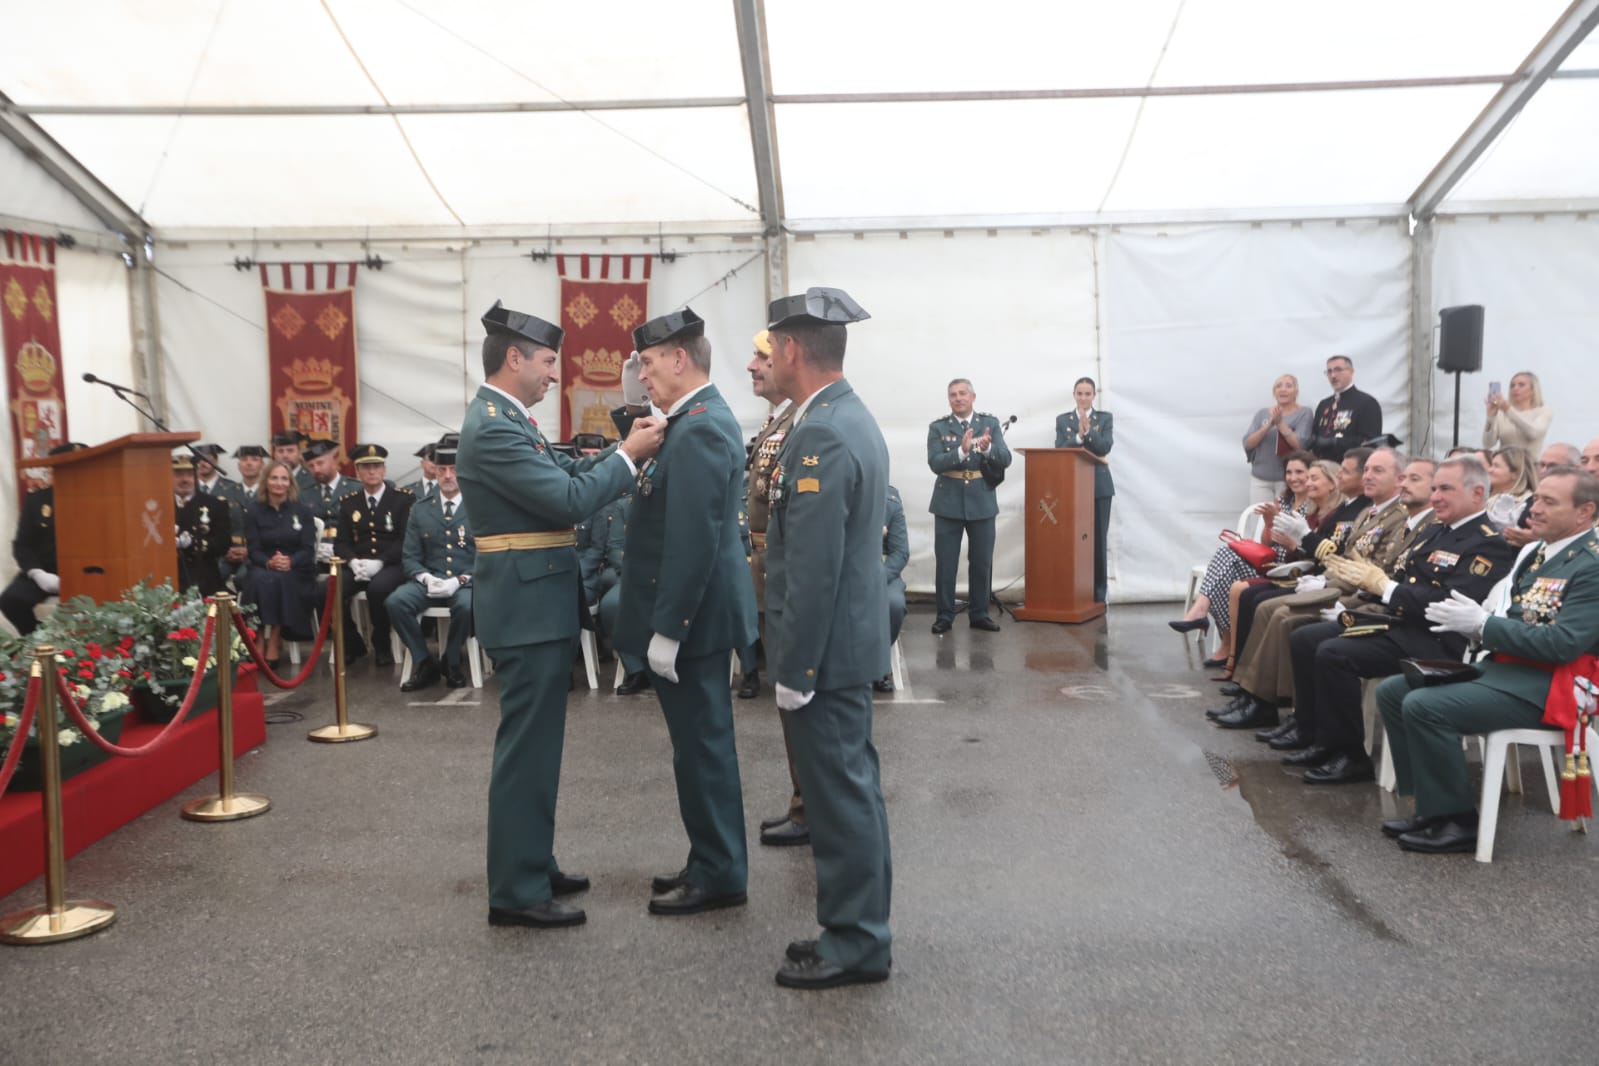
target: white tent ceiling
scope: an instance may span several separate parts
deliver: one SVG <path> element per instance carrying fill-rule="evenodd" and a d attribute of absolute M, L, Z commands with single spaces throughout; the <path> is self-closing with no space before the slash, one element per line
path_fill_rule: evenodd
<path fill-rule="evenodd" d="M 1526 84 L 1525 65 L 1552 31 L 1569 40 L 1594 12 L 1592 0 L 1353 0 L 1336 5 L 1287 5 L 1266 0 L 1140 0 L 1120 5 L 993 0 L 982 5 L 713 0 L 577 5 L 536 0 L 78 0 L 8 11 L 0 47 L 0 121 L 38 125 L 161 237 L 238 230 L 480 232 L 605 225 L 628 231 L 747 232 L 1200 218 L 1403 215 L 1414 193 L 1499 92 Z M 1599 47 L 1591 41 L 1571 53 L 1442 205 L 1480 210 L 1532 201 L 1593 202 L 1599 173 L 1599 78 Z M 762 159 L 774 164 L 763 219 Z M 755 14 L 741 34 L 739 7 Z"/>

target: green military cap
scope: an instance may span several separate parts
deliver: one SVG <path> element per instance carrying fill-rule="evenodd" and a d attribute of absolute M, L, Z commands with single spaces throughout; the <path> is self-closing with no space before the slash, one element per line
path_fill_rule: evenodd
<path fill-rule="evenodd" d="M 255 458 L 267 458 L 267 452 L 265 448 L 259 445 L 243 445 L 234 450 L 233 457 L 238 458 L 254 457 Z"/>
<path fill-rule="evenodd" d="M 455 467 L 457 460 L 459 441 L 459 433 L 446 433 L 437 443 L 428 446 L 432 451 L 432 460 L 438 466 Z"/>
<path fill-rule="evenodd" d="M 303 458 L 307 460 L 318 458 L 336 451 L 339 447 L 337 443 L 331 440 L 320 439 L 311 442 L 302 451 Z"/>

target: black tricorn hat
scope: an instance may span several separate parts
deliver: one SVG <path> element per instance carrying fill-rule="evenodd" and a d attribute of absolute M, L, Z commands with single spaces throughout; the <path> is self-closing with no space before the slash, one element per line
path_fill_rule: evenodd
<path fill-rule="evenodd" d="M 226 453 L 226 448 L 220 444 L 212 443 L 201 443 L 193 445 L 193 451 L 204 456 L 213 461 L 222 455 Z"/>
<path fill-rule="evenodd" d="M 452 467 L 456 465 L 459 441 L 459 433 L 447 433 L 436 443 L 428 446 L 433 452 L 433 460 L 437 465 Z"/>
<path fill-rule="evenodd" d="M 642 351 L 647 348 L 663 344 L 674 339 L 686 339 L 703 336 L 705 328 L 705 321 L 689 308 L 685 308 L 650 320 L 633 330 L 632 336 L 635 350 Z"/>
<path fill-rule="evenodd" d="M 558 350 L 564 339 L 564 330 L 557 326 L 535 316 L 513 311 L 504 307 L 502 301 L 496 300 L 494 305 L 481 318 L 482 325 L 491 334 L 507 334 L 525 339 L 543 347 Z"/>
<path fill-rule="evenodd" d="M 1396 449 L 1404 442 L 1392 433 L 1385 433 L 1361 442 L 1360 447 L 1379 449 Z"/>
<path fill-rule="evenodd" d="M 435 461 L 435 455 L 436 443 L 430 442 L 420 447 L 417 451 L 413 453 L 415 457 L 421 458 L 430 461 Z"/>
<path fill-rule="evenodd" d="M 335 452 L 339 446 L 335 441 L 325 439 L 313 440 L 302 449 L 303 459 L 310 460 Z"/>
<path fill-rule="evenodd" d="M 299 446 L 301 444 L 300 435 L 293 431 L 278 431 L 272 435 L 270 443 L 273 448 L 284 446 L 293 445 Z"/>
<path fill-rule="evenodd" d="M 259 445 L 249 444 L 238 447 L 233 453 L 233 457 L 238 458 L 251 457 L 262 458 L 266 458 L 267 452 L 265 448 Z"/>
<path fill-rule="evenodd" d="M 776 329 L 787 323 L 801 319 L 824 324 L 847 324 L 865 320 L 872 317 L 842 289 L 825 287 L 811 287 L 803 294 L 787 296 L 771 302 L 769 306 L 769 329 Z"/>

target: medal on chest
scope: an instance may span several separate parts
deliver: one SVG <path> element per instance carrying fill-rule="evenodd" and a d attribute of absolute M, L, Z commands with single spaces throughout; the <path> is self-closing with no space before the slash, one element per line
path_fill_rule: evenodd
<path fill-rule="evenodd" d="M 783 486 L 782 482 L 783 472 L 782 464 L 780 460 L 775 466 L 770 484 L 768 497 L 771 503 L 775 508 L 783 498 Z"/>
<path fill-rule="evenodd" d="M 299 532 L 302 528 L 300 520 L 297 514 L 292 516 L 291 525 L 291 529 L 296 532 Z"/>
<path fill-rule="evenodd" d="M 384 513 L 384 528 L 386 532 L 393 532 L 394 530 L 392 511 Z"/>
<path fill-rule="evenodd" d="M 1536 578 L 1532 585 L 1518 596 L 1522 620 L 1529 625 L 1546 625 L 1553 622 L 1558 612 L 1567 582 L 1560 578 Z"/>
<path fill-rule="evenodd" d="M 655 466 L 655 462 L 652 458 L 640 471 L 637 481 L 637 485 L 640 495 L 647 498 L 653 494 L 653 483 L 652 476 Z"/>
<path fill-rule="evenodd" d="M 1458 563 L 1460 558 L 1459 554 L 1442 550 L 1435 550 L 1427 558 L 1428 564 L 1439 570 L 1453 569 Z"/>

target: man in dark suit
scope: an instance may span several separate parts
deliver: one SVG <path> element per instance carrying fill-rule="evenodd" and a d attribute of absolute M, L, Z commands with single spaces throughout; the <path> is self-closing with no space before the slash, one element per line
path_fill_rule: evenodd
<path fill-rule="evenodd" d="M 350 624 L 351 599 L 362 591 L 366 591 L 376 666 L 381 668 L 394 665 L 390 638 L 391 628 L 386 606 L 387 597 L 405 581 L 403 562 L 406 525 L 415 498 L 406 490 L 385 484 L 387 449 L 378 444 L 357 444 L 352 451 L 362 489 L 344 499 L 340 506 L 336 552 L 345 562 L 341 588 L 345 614 L 347 659 L 352 663 L 366 654 L 366 645 Z"/>
<path fill-rule="evenodd" d="M 902 501 L 898 490 L 891 485 L 888 490 L 883 540 L 883 566 L 887 584 L 890 648 L 897 641 L 907 610 L 906 587 L 902 577 L 902 572 L 909 559 L 909 540 Z M 893 675 L 891 671 L 871 684 L 875 692 L 887 694 L 894 691 Z"/>
<path fill-rule="evenodd" d="M 950 631 L 955 613 L 955 588 L 962 536 L 968 541 L 968 621 L 973 629 L 996 631 L 1000 628 L 989 616 L 997 503 L 994 488 L 983 479 L 981 469 L 985 461 L 1005 469 L 1012 460 L 998 419 L 991 414 L 974 413 L 975 392 L 967 379 L 954 379 L 946 390 L 951 413 L 929 424 L 927 444 L 928 467 L 937 475 L 929 510 L 935 517 L 935 547 L 937 615 L 931 631 L 937 635 Z"/>
<path fill-rule="evenodd" d="M 13 544 L 13 553 L 19 572 L 0 594 L 0 612 L 22 636 L 29 635 L 39 624 L 33 610 L 52 596 L 59 595 L 60 581 L 57 569 L 53 486 L 47 485 L 29 493 L 23 501 Z M 53 447 L 48 454 L 52 456 L 84 448 L 83 444 L 68 442 Z"/>
<path fill-rule="evenodd" d="M 654 462 L 642 470 L 627 519 L 620 611 L 612 641 L 618 651 L 644 656 L 671 735 L 679 810 L 689 842 L 688 860 L 678 874 L 658 878 L 648 911 L 658 915 L 682 915 L 747 903 L 748 857 L 728 674 L 729 653 L 752 643 L 757 633 L 755 603 L 740 531 L 743 491 L 744 450 L 738 422 L 709 378 L 711 352 L 701 317 L 687 308 L 648 321 L 633 331 L 640 377 L 656 407 L 667 412 L 666 438 Z"/>
<path fill-rule="evenodd" d="M 847 325 L 870 317 L 842 289 L 814 288 L 771 304 L 772 373 L 779 389 L 796 403 L 795 421 L 775 466 L 772 519 L 768 528 L 767 591 L 769 662 L 779 708 L 787 720 L 807 809 L 816 873 L 819 938 L 791 942 L 776 980 L 788 988 L 817 989 L 886 980 L 891 964 L 890 900 L 892 880 L 889 835 L 877 753 L 872 741 L 872 683 L 889 670 L 889 618 L 883 554 L 889 463 L 885 441 L 873 417 L 842 374 Z"/>
<path fill-rule="evenodd" d="M 1318 404 L 1313 421 L 1313 436 L 1309 447 L 1317 456 L 1339 462 L 1350 448 L 1383 435 L 1383 415 L 1381 406 L 1375 398 L 1355 388 L 1353 362 L 1348 356 L 1336 355 L 1327 360 L 1326 373 L 1334 392 Z"/>

